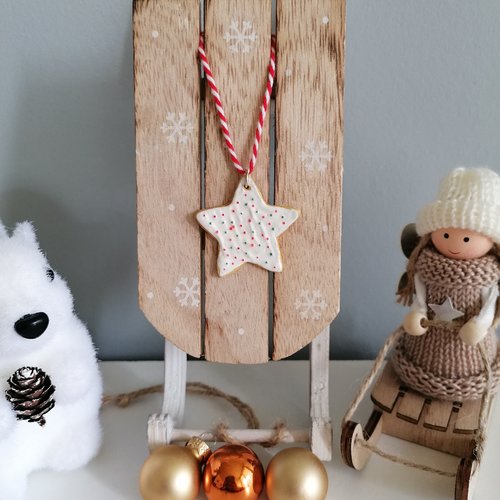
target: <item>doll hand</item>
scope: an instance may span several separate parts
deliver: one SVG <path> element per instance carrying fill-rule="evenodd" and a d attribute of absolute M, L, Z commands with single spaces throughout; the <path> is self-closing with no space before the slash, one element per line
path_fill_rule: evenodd
<path fill-rule="evenodd" d="M 472 318 L 462 326 L 459 332 L 460 337 L 463 342 L 468 345 L 475 345 L 481 341 L 486 335 L 488 331 L 488 327 L 476 321 Z"/>
<path fill-rule="evenodd" d="M 406 315 L 403 322 L 403 327 L 406 332 L 411 335 L 416 336 L 421 336 L 427 332 L 427 327 L 422 326 L 422 320 L 427 320 L 427 316 L 419 311 L 412 311 Z"/>

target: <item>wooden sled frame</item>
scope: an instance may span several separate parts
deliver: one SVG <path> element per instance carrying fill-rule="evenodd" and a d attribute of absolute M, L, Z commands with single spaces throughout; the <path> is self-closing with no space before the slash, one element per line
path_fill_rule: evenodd
<path fill-rule="evenodd" d="M 316 338 L 312 342 L 310 346 L 310 428 L 288 430 L 283 440 L 284 443 L 309 443 L 312 451 L 322 460 L 330 461 L 332 457 L 332 428 L 329 410 L 329 351 L 330 333 L 328 327 Z M 211 429 L 184 429 L 176 426 L 182 422 L 186 390 L 186 380 L 187 360 L 186 354 L 169 342 L 165 340 L 165 380 L 162 413 L 150 415 L 148 422 L 148 442 L 150 449 L 172 442 L 181 441 L 186 441 L 193 436 L 202 436 L 209 441 L 216 439 Z M 237 441 L 257 443 L 271 440 L 275 434 L 274 429 L 230 429 L 229 434 Z"/>
<path fill-rule="evenodd" d="M 389 362 L 383 369 L 382 364 L 387 353 L 402 332 L 401 327 L 390 337 L 377 357 L 372 372 L 365 381 L 373 380 L 381 368 L 382 373 L 373 386 L 371 397 L 374 407 L 364 427 L 352 419 L 355 410 L 367 392 L 360 392 L 343 422 L 341 438 L 341 455 L 345 464 L 357 470 L 363 470 L 383 433 L 389 435 L 449 454 L 461 458 L 455 475 L 455 500 L 472 500 L 480 466 L 478 455 L 479 451 L 476 440 L 482 403 L 481 399 L 461 403 L 430 398 L 410 389 L 403 384 Z M 365 386 L 367 391 L 371 384 Z M 492 412 L 489 406 L 488 415 Z M 398 457 L 385 457 L 390 459 Z"/>
<path fill-rule="evenodd" d="M 343 83 L 345 20 L 345 0 L 276 0 L 277 64 L 274 103 L 267 117 L 254 178 L 265 198 L 277 205 L 299 208 L 302 216 L 279 240 L 285 271 L 272 276 L 258 267 L 246 265 L 239 271 L 220 279 L 216 274 L 217 244 L 201 232 L 194 217 L 198 210 L 229 203 L 239 178 L 232 168 L 220 132 L 215 109 L 201 75 L 196 52 L 200 30 L 205 33 L 205 46 L 222 96 L 236 148 L 244 162 L 250 152 L 267 69 L 272 26 L 272 0 L 134 0 L 134 46 L 139 282 L 140 307 L 156 330 L 165 337 L 165 392 L 162 412 L 149 418 L 148 434 L 151 447 L 207 431 L 178 429 L 182 419 L 186 382 L 186 354 L 224 363 L 262 363 L 282 359 L 311 343 L 311 429 L 290 431 L 289 442 L 310 442 L 314 452 L 325 461 L 331 458 L 332 437 L 328 405 L 329 326 L 339 310 L 341 189 L 343 142 Z M 236 439 L 258 442 L 271 438 L 273 430 L 229 430 Z M 276 153 L 274 157 L 268 149 L 274 141 Z"/>

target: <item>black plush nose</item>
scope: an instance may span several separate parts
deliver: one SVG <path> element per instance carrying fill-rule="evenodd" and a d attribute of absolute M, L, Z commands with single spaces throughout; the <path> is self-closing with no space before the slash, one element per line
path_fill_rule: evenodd
<path fill-rule="evenodd" d="M 14 327 L 17 333 L 24 338 L 29 339 L 35 339 L 42 335 L 47 328 L 49 322 L 49 318 L 46 313 L 42 312 L 38 312 L 33 314 L 29 314 L 24 316 L 15 322 Z"/>

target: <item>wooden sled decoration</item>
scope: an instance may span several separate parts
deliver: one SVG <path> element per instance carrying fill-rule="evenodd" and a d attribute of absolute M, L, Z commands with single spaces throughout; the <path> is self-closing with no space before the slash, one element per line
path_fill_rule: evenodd
<path fill-rule="evenodd" d="M 185 392 L 186 354 L 224 363 L 262 363 L 291 355 L 311 342 L 311 393 L 312 449 L 323 458 L 331 457 L 331 428 L 328 407 L 329 325 L 338 313 L 341 203 L 345 0 L 276 0 L 276 25 L 277 61 L 273 112 L 267 115 L 258 161 L 253 177 L 265 197 L 275 205 L 296 207 L 302 212 L 299 219 L 279 240 L 285 270 L 274 275 L 249 264 L 221 279 L 216 272 L 217 242 L 201 232 L 194 216 L 200 209 L 228 204 L 240 179 L 231 167 L 210 95 L 200 72 L 197 49 L 200 31 L 204 32 L 206 49 L 221 93 L 237 150 L 244 161 L 250 154 L 256 120 L 265 83 L 272 30 L 272 0 L 206 0 L 200 4 L 199 0 L 134 0 L 134 40 L 139 291 L 140 307 L 153 326 L 165 337 L 165 393 L 162 413 L 150 419 L 149 432 L 151 445 L 184 438 L 186 432 L 174 427 L 181 423 Z M 310 440 L 311 430 L 291 432 L 291 441 Z M 272 431 L 261 430 L 252 435 L 250 441 L 265 440 Z M 230 431 L 239 440 L 242 432 Z"/>
<path fill-rule="evenodd" d="M 362 470 L 373 452 L 382 434 L 392 436 L 456 456 L 461 458 L 455 477 L 455 500 L 469 500 L 473 498 L 474 485 L 479 471 L 478 429 L 483 400 L 456 402 L 429 398 L 405 386 L 395 372 L 391 364 L 387 363 L 372 389 L 371 397 L 374 407 L 365 427 L 351 419 L 364 394 L 364 390 L 358 395 L 342 424 L 341 447 L 342 458 L 346 465 L 358 470 Z M 388 340 L 377 358 L 373 370 L 365 382 L 370 384 L 381 367 L 386 354 L 395 342 L 402 328 Z M 488 415 L 491 408 L 487 408 Z"/>

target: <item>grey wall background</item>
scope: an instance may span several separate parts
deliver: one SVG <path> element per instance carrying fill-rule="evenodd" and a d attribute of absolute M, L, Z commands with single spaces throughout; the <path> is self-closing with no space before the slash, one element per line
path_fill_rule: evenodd
<path fill-rule="evenodd" d="M 88 324 L 103 359 L 141 359 L 162 357 L 162 338 L 148 325 L 137 305 L 136 283 L 134 137 L 131 13 L 130 0 L 0 0 L 0 218 L 11 228 L 16 221 L 28 219 L 35 222 L 41 244 L 52 264 L 70 283 L 80 317 Z M 404 309 L 395 304 L 394 289 L 405 264 L 398 242 L 402 226 L 415 219 L 417 210 L 435 196 L 439 180 L 454 166 L 486 165 L 500 171 L 500 3 L 495 0 L 347 0 L 343 249 L 342 266 L 342 310 L 332 327 L 332 355 L 337 358 L 373 358 L 383 341 L 403 317 Z"/>

